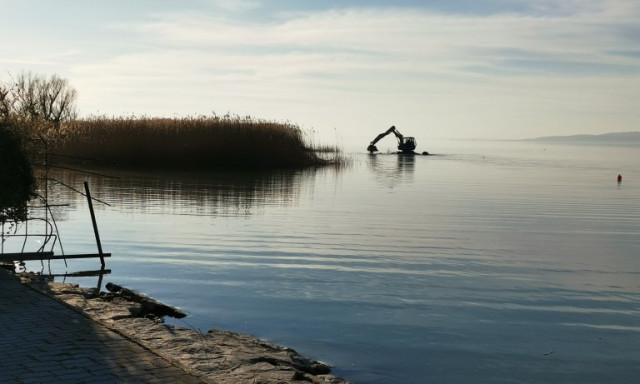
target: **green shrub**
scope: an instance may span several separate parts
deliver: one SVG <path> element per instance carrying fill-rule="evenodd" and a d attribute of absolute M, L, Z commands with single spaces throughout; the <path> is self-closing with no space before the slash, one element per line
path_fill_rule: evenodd
<path fill-rule="evenodd" d="M 0 123 L 0 223 L 3 224 L 8 221 L 18 221 L 25 220 L 27 216 L 27 204 L 34 195 L 35 181 L 31 166 L 23 150 L 21 140 L 15 130 L 15 126 L 6 120 Z"/>

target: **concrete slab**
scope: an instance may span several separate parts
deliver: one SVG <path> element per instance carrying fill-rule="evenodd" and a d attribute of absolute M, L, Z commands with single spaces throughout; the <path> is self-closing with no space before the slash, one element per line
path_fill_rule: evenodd
<path fill-rule="evenodd" d="M 23 284 L 4 269 L 0 269 L 0 383 L 34 384 L 39 383 L 100 383 L 109 384 L 132 383 L 159 383 L 206 384 L 212 381 L 172 364 L 155 353 L 93 321 L 63 304 Z"/>

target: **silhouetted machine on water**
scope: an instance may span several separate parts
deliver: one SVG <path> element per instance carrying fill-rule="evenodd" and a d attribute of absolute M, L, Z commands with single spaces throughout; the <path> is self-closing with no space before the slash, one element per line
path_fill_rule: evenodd
<path fill-rule="evenodd" d="M 397 130 L 395 126 L 391 126 L 388 130 L 378 135 L 370 144 L 366 149 L 371 153 L 377 152 L 378 150 L 375 144 L 383 138 L 391 133 L 395 135 L 398 141 L 398 150 L 403 154 L 416 154 L 414 151 L 417 145 L 416 141 L 414 137 L 405 137 Z M 427 151 L 422 153 L 425 155 L 428 155 Z"/>

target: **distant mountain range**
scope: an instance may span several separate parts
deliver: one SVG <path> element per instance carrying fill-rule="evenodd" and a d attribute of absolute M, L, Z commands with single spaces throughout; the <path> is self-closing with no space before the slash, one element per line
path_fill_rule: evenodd
<path fill-rule="evenodd" d="M 596 135 L 590 135 L 586 134 L 567 136 L 554 136 L 540 137 L 526 140 L 533 141 L 567 143 L 594 143 L 592 144 L 608 143 L 640 144 L 640 131 L 634 132 L 623 132 L 611 133 Z"/>

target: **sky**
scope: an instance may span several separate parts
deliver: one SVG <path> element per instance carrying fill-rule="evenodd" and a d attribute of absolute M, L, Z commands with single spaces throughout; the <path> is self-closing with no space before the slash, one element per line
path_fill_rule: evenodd
<path fill-rule="evenodd" d="M 405 136 L 416 136 L 418 143 L 436 139 L 517 139 L 553 135 L 594 134 L 640 130 L 640 0 L 465 0 L 401 1 L 295 0 L 112 0 L 108 1 L 54 0 L 0 0 L 0 80 L 5 81 L 23 71 L 66 77 L 78 92 L 77 106 L 81 116 L 102 115 L 112 116 L 135 115 L 174 117 L 228 113 L 297 124 L 319 144 L 334 144 L 345 147 L 367 145 L 375 136 L 394 124 Z"/>

